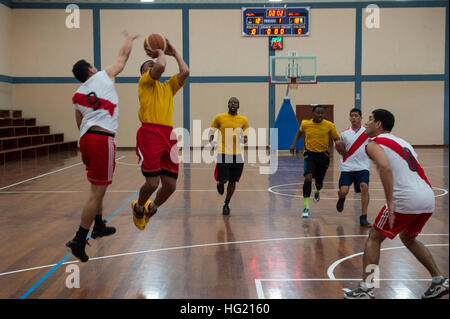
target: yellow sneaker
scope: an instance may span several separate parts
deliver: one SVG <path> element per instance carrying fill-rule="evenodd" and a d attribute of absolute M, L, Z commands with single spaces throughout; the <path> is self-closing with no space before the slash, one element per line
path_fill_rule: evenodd
<path fill-rule="evenodd" d="M 149 213 L 149 210 L 151 202 L 149 199 L 145 204 L 144 206 L 145 210 L 144 213 L 144 217 L 145 225 L 147 225 L 147 223 L 148 223 L 151 216 Z"/>
<path fill-rule="evenodd" d="M 144 216 L 139 217 L 135 211 L 135 205 L 137 204 L 137 200 L 134 200 L 131 204 L 132 211 L 133 217 L 133 221 L 136 227 L 140 230 L 144 230 L 146 225 L 144 218 Z"/>

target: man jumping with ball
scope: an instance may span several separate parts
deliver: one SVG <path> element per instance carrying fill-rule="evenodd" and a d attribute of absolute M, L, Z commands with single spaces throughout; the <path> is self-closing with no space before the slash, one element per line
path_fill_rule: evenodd
<path fill-rule="evenodd" d="M 176 147 L 177 139 L 173 131 L 173 97 L 184 84 L 189 74 L 189 69 L 186 63 L 168 40 L 166 39 L 167 46 L 166 53 L 159 49 L 153 51 L 145 48 L 147 55 L 157 61 L 149 60 L 143 63 L 140 69 L 141 77 L 139 81 L 138 93 L 140 102 L 139 119 L 142 124 L 137 133 L 137 141 L 136 152 L 139 159 L 139 164 L 141 171 L 145 178 L 145 182 L 140 189 L 139 198 L 131 203 L 134 224 L 140 230 L 144 230 L 151 216 L 155 214 L 160 206 L 175 192 L 178 175 L 178 155 Z M 178 64 L 179 72 L 163 83 L 159 81 L 165 70 L 166 64 L 166 55 L 174 57 Z M 152 202 L 148 200 L 158 187 L 161 182 L 161 186 L 157 192 L 156 197 Z"/>

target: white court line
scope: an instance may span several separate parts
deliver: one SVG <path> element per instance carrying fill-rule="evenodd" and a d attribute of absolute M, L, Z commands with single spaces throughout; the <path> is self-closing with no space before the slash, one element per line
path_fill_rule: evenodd
<path fill-rule="evenodd" d="M 43 177 L 55 173 L 71 168 L 82 164 L 82 162 L 81 162 L 74 164 L 60 169 L 36 176 L 19 182 L 6 186 L 0 188 L 0 191 L 11 187 L 25 183 L 29 181 Z M 128 155 L 125 155 L 117 159 L 118 160 L 123 158 L 127 156 Z"/>
<path fill-rule="evenodd" d="M 319 236 L 287 237 L 289 238 L 272 238 L 255 240 L 251 240 L 228 242 L 214 243 L 172 247 L 139 251 L 119 254 L 103 256 L 99 257 L 94 257 L 89 259 L 90 261 L 113 258 L 118 257 L 142 254 L 155 252 L 159 252 L 203 247 L 220 246 L 237 244 L 254 243 L 258 243 L 274 241 L 303 240 L 301 239 L 320 239 L 343 238 L 347 238 L 368 237 L 368 235 L 354 234 L 356 235 L 341 235 Z M 49 268 L 54 266 L 57 264 L 50 264 L 52 265 L 47 265 L 23 269 L 0 273 L 0 276 L 17 273 L 29 271 L 38 269 Z M 449 236 L 449 234 L 421 234 L 418 236 Z M 73 261 L 62 263 L 64 264 L 79 263 L 78 259 Z"/>
<path fill-rule="evenodd" d="M 288 183 L 290 184 L 285 184 L 275 185 L 268 188 L 267 191 L 276 195 L 298 198 L 302 198 L 304 196 L 299 195 L 289 194 L 284 193 L 275 191 L 272 189 L 276 188 L 280 188 L 284 186 L 287 186 L 300 185 L 300 183 Z M 442 188 L 436 187 L 431 187 L 434 189 L 440 190 L 444 192 L 441 194 L 435 195 L 435 198 L 438 197 L 444 196 L 448 194 L 448 190 Z M 336 200 L 339 198 L 329 198 L 321 197 L 321 199 L 330 200 Z M 355 201 L 360 201 L 360 199 L 347 198 L 347 200 Z M 371 198 L 370 200 L 385 200 L 384 198 L 382 199 Z M 329 183 L 336 183 L 334 182 L 328 182 Z M 323 182 L 323 183 L 327 183 L 327 182 Z M 324 189 L 322 190 L 326 190 L 328 189 Z"/>
<path fill-rule="evenodd" d="M 83 191 L 81 190 L 70 190 L 64 191 L 44 190 L 38 190 L 34 191 L 3 191 L 5 192 L 0 191 L 0 194 L 25 194 L 30 193 L 28 194 L 49 193 L 56 193 L 54 194 L 61 193 L 80 193 L 91 192 L 88 190 Z M 181 190 L 176 189 L 175 192 L 217 192 L 217 190 L 213 189 L 208 189 L 204 190 L 200 189 L 194 190 L 189 189 L 185 190 L 181 189 Z M 235 190 L 235 192 L 267 192 L 267 189 L 242 189 L 240 190 Z M 135 190 L 108 190 L 105 192 L 110 193 L 134 193 L 137 191 Z"/>
<path fill-rule="evenodd" d="M 295 278 L 289 279 L 291 278 L 281 279 L 270 279 L 262 278 L 260 279 L 255 279 L 255 286 L 258 298 L 259 299 L 266 299 L 262 285 L 262 281 L 273 282 L 279 281 L 283 282 L 298 281 L 356 281 L 362 281 L 362 278 L 341 278 L 337 279 L 323 278 Z M 375 281 L 431 281 L 431 278 L 427 279 L 419 278 L 380 278 Z M 346 292 L 351 290 L 346 288 L 341 289 Z"/>
<path fill-rule="evenodd" d="M 88 190 L 83 191 L 81 190 L 68 190 L 64 191 L 52 190 L 35 190 L 33 191 L 0 191 L 0 194 L 36 194 L 43 193 L 47 194 L 56 193 L 54 194 L 63 193 L 80 193 L 91 192 Z M 303 197 L 299 195 L 286 194 L 273 191 L 269 191 L 268 189 L 238 189 L 234 192 L 264 192 L 268 191 L 274 194 L 277 194 L 282 196 L 299 197 Z M 216 192 L 216 189 L 178 189 L 174 192 Z M 132 193 L 136 192 L 136 190 L 107 190 L 106 193 Z M 448 191 L 444 189 L 436 187 L 432 188 L 437 189 L 444 192 L 441 194 L 435 195 L 435 197 L 440 197 L 448 194 Z M 356 201 L 360 201 L 360 198 L 347 198 L 347 200 Z M 334 200 L 338 198 L 329 198 L 321 197 L 321 199 L 327 200 Z M 285 191 L 298 191 L 298 189 L 282 189 Z M 379 199 L 375 198 L 371 198 L 372 201 L 379 200 L 386 200 L 383 198 Z M 323 191 L 330 190 L 339 190 L 337 189 L 322 189 Z M 380 191 L 384 189 L 370 189 Z M 278 186 L 273 186 L 270 188 L 277 187 Z"/>
<path fill-rule="evenodd" d="M 361 253 L 354 254 L 341 259 L 332 264 L 328 269 L 327 274 L 330 278 L 270 278 L 272 279 L 265 278 L 255 279 L 255 286 L 258 297 L 258 299 L 266 299 L 262 285 L 261 281 L 274 282 L 284 282 L 307 281 L 362 281 L 362 278 L 336 278 L 333 273 L 336 266 L 340 264 L 341 262 L 356 256 L 362 255 L 365 252 L 359 252 Z M 384 279 L 380 278 L 375 280 L 382 281 L 431 281 L 430 277 L 427 279 L 421 278 L 390 278 Z M 403 248 L 407 248 L 404 246 L 400 246 L 398 247 L 393 247 L 383 248 L 379 250 L 381 251 L 398 249 Z M 434 247 L 449 246 L 449 244 L 428 244 L 424 246 Z M 423 235 L 439 235 L 437 234 L 420 234 Z"/>
<path fill-rule="evenodd" d="M 331 265 L 329 267 L 327 271 L 327 274 L 330 279 L 336 279 L 334 275 L 334 269 L 342 262 L 351 258 L 364 254 L 364 252 L 360 252 L 340 259 L 336 261 Z M 392 247 L 382 248 L 379 250 L 382 251 L 398 249 L 407 248 L 404 246 L 400 246 L 396 247 Z M 425 244 L 424 246 L 434 247 L 445 246 L 449 246 L 449 244 Z"/>

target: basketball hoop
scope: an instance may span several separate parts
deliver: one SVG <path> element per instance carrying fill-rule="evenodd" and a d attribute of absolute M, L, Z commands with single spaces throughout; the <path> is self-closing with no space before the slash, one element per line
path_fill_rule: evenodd
<path fill-rule="evenodd" d="M 290 78 L 290 83 L 288 84 L 289 88 L 289 89 L 294 90 L 296 90 L 298 87 L 299 86 L 297 81 L 298 77 L 294 77 Z"/>

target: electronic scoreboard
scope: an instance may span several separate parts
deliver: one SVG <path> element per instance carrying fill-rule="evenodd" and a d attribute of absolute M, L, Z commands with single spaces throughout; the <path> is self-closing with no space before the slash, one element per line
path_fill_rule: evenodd
<path fill-rule="evenodd" d="M 310 22 L 309 7 L 295 8 L 242 8 L 243 24 L 243 36 L 305 36 L 309 35 L 309 26 Z"/>

